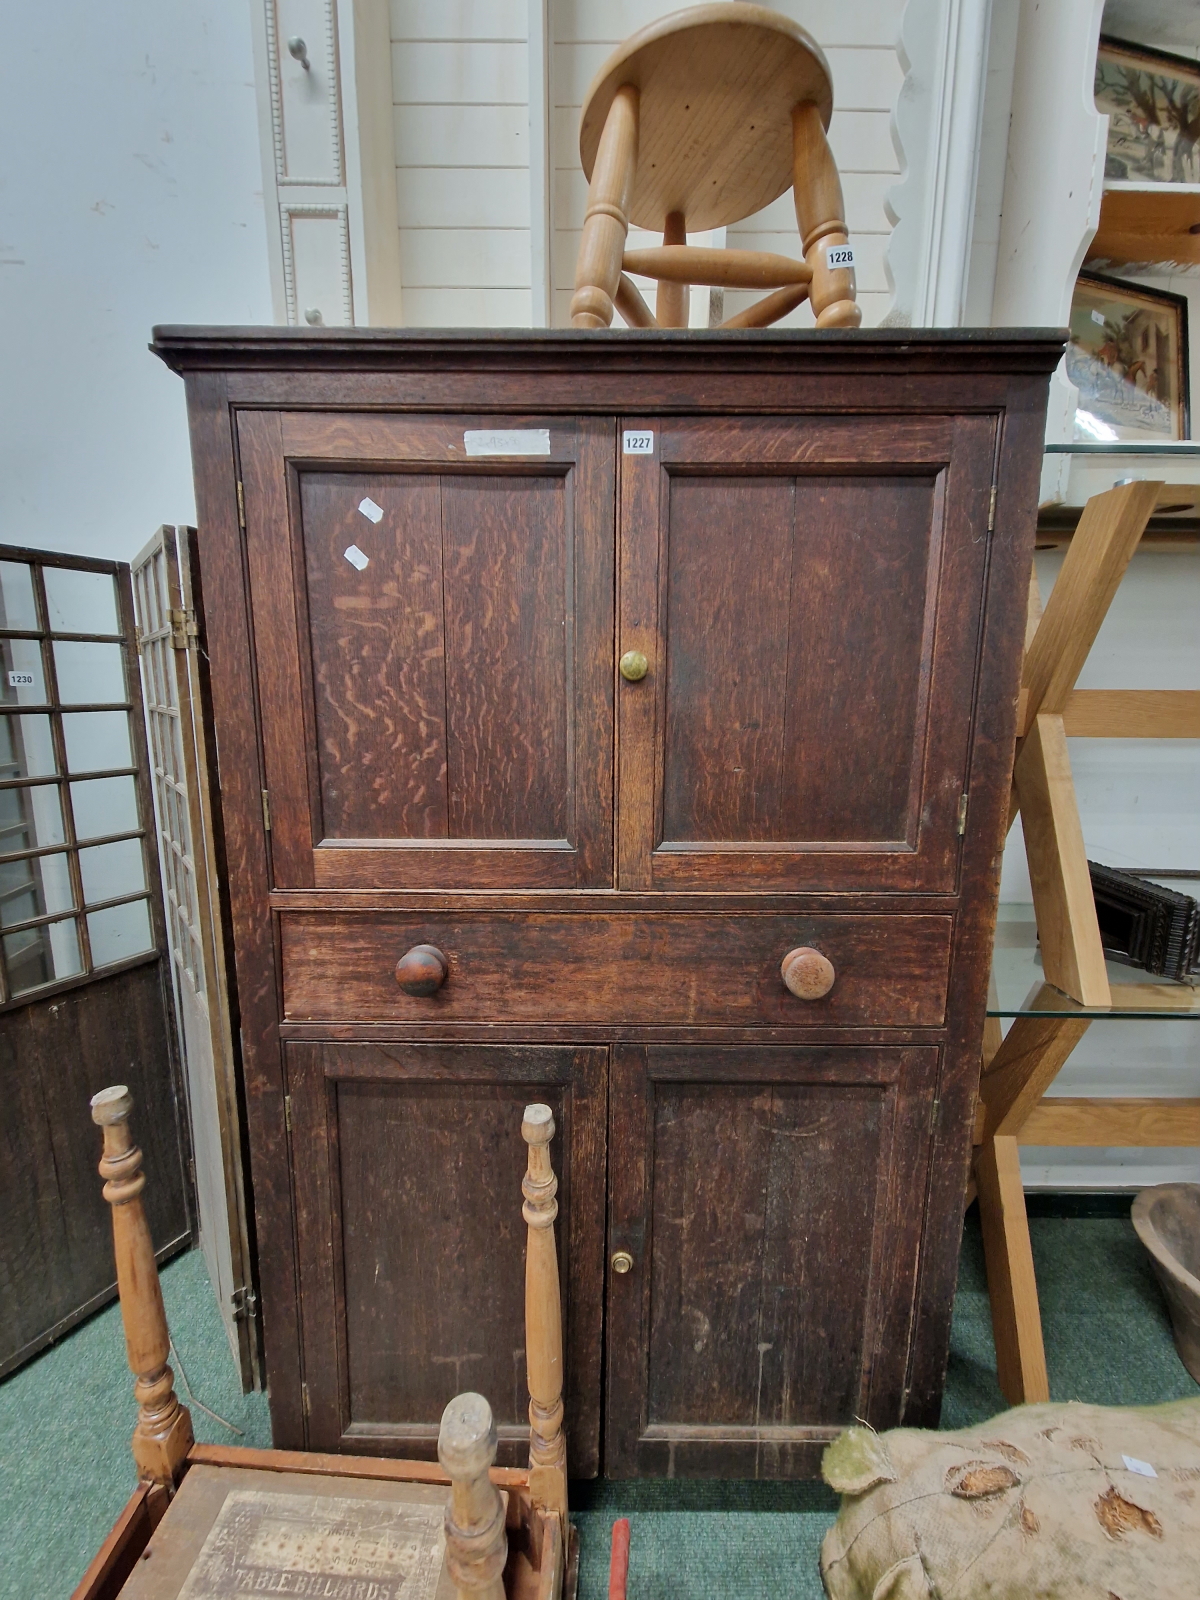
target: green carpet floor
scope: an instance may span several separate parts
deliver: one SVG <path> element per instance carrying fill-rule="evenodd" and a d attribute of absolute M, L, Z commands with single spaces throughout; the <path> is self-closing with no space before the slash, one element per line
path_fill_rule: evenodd
<path fill-rule="evenodd" d="M 4 1600 L 57 1600 L 68 1595 L 133 1488 L 128 1442 L 134 1412 L 116 1307 L 97 1316 L 0 1386 L 0 1597 Z M 822 1592 L 816 1565 L 820 1541 L 836 1510 L 836 1498 L 820 1484 L 643 1481 L 572 1484 L 573 1515 L 581 1536 L 580 1600 L 601 1600 L 606 1591 L 610 1526 L 615 1516 L 628 1515 L 632 1524 L 630 1594 L 637 1600 L 775 1600 L 818 1600 Z M 1127 1217 L 1033 1218 L 1031 1224 L 1053 1398 L 1138 1405 L 1200 1394 L 1175 1354 L 1162 1299 Z M 172 1333 L 195 1396 L 244 1431 L 238 1438 L 192 1407 L 196 1435 L 200 1440 L 265 1446 L 271 1443 L 265 1398 L 241 1395 L 201 1256 L 194 1251 L 163 1269 L 163 1290 Z M 994 1356 L 978 1226 L 971 1216 L 965 1230 L 943 1422 L 951 1428 L 982 1420 L 1005 1407 L 994 1377 Z"/>

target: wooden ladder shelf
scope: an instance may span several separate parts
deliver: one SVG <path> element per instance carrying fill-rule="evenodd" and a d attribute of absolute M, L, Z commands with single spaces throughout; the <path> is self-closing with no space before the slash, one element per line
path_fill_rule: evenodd
<path fill-rule="evenodd" d="M 1164 486 L 1160 482 L 1130 481 L 1089 499 L 1043 614 L 1035 571 L 1031 581 L 1010 822 L 1022 819 L 1046 987 L 1003 1036 L 998 1017 L 989 1017 L 985 1031 L 972 1191 L 978 1193 L 1000 1387 L 1012 1404 L 1050 1399 L 1034 1268 L 1019 1160 L 1020 1143 L 1102 1146 L 1200 1144 L 1200 1100 L 1042 1099 L 1091 1022 L 1089 1015 L 1050 1015 L 1049 995 L 1058 990 L 1090 1011 L 1165 1003 L 1164 985 L 1139 984 L 1110 988 L 1068 754 L 1067 735 L 1200 738 L 1200 695 L 1186 691 L 1076 691 L 1075 683 Z"/>

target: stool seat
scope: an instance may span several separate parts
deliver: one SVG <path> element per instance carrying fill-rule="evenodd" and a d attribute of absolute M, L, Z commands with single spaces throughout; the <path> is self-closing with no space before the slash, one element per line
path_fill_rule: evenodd
<path fill-rule="evenodd" d="M 663 233 L 670 213 L 684 213 L 689 231 L 698 232 L 733 224 L 767 206 L 792 186 L 794 165 L 791 111 L 799 102 L 813 102 L 819 109 L 823 127 L 828 129 L 833 101 L 830 71 L 820 48 L 801 26 L 763 6 L 737 2 L 697 6 L 662 18 L 632 35 L 606 61 L 585 96 L 580 135 L 580 153 L 584 174 L 591 180 L 602 133 L 615 95 L 626 84 L 638 89 L 641 109 L 629 220 L 638 227 Z"/>
<path fill-rule="evenodd" d="M 725 1 L 676 12 L 635 33 L 607 59 L 588 92 L 581 121 L 580 152 L 589 192 L 570 308 L 573 327 L 607 328 L 616 310 L 633 327 L 687 327 L 692 284 L 723 288 L 771 288 L 774 292 L 719 324 L 724 328 L 767 327 L 808 299 L 818 328 L 857 327 L 853 250 L 849 248 L 840 183 L 826 137 L 833 104 L 831 76 L 821 49 L 799 25 L 762 5 Z M 688 246 L 686 235 L 728 227 L 758 212 L 791 187 L 804 259 L 798 262 L 773 253 Z M 630 223 L 662 233 L 663 246 L 625 250 Z M 658 281 L 654 311 L 643 298 L 630 273 Z"/>

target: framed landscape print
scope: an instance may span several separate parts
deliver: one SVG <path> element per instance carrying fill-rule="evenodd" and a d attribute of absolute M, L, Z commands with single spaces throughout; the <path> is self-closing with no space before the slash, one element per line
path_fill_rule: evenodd
<path fill-rule="evenodd" d="M 1105 173 L 1106 180 L 1200 183 L 1200 61 L 1179 57 L 1101 36 L 1097 59 L 1094 92 L 1097 109 L 1110 117 Z"/>
<path fill-rule="evenodd" d="M 1066 360 L 1068 376 L 1080 391 L 1075 421 L 1075 439 L 1103 441 L 1133 440 L 1166 441 L 1188 438 L 1187 298 L 1094 274 L 1079 275 L 1073 295 Z"/>

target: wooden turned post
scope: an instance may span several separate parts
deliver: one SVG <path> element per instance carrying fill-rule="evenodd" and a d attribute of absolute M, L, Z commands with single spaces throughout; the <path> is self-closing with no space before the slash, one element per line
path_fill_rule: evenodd
<path fill-rule="evenodd" d="M 105 1088 L 91 1099 L 92 1119 L 103 1129 L 104 1149 L 99 1171 L 106 1181 L 102 1193 L 111 1206 L 118 1288 L 129 1366 L 135 1377 L 134 1392 L 140 1410 L 132 1438 L 132 1449 L 140 1480 L 172 1490 L 193 1441 L 191 1417 L 174 1392 L 173 1372 L 168 1362 L 170 1343 L 155 1256 L 141 1196 L 145 1185 L 141 1151 L 133 1142 L 128 1119 L 134 1101 L 125 1086 Z"/>
<path fill-rule="evenodd" d="M 503 1573 L 507 1557 L 504 1502 L 488 1474 L 497 1452 L 497 1435 L 491 1409 L 484 1396 L 470 1392 L 455 1397 L 443 1411 L 438 1440 L 438 1459 L 453 1483 L 445 1514 L 446 1563 L 457 1593 L 466 1600 L 505 1600 Z"/>
<path fill-rule="evenodd" d="M 566 1441 L 562 1431 L 563 1350 L 560 1288 L 554 1229 L 558 1208 L 556 1197 L 558 1185 L 550 1160 L 549 1145 L 556 1130 L 550 1108 L 542 1103 L 526 1107 L 521 1132 L 529 1148 L 527 1171 L 522 1184 L 524 1218 L 528 1226 L 526 1270 L 526 1350 L 528 1386 L 530 1393 L 530 1491 L 532 1503 L 560 1515 L 565 1538 L 567 1509 Z"/>
<path fill-rule="evenodd" d="M 572 326 L 583 328 L 599 328 L 611 325 L 629 221 L 628 216 L 637 152 L 638 124 L 638 92 L 628 85 L 618 90 L 609 109 L 594 163 L 571 307 Z"/>
<path fill-rule="evenodd" d="M 793 108 L 793 175 L 794 203 L 805 259 L 812 273 L 809 297 L 819 328 L 855 328 L 861 323 L 861 310 L 855 302 L 855 277 L 853 269 L 830 269 L 826 263 L 826 248 L 848 243 L 840 179 L 826 137 L 817 105 L 807 101 Z"/>
<path fill-rule="evenodd" d="M 657 288 L 655 311 L 656 321 L 660 327 L 684 328 L 688 326 L 690 313 L 690 287 L 687 283 L 659 280 Z M 684 214 L 679 211 L 672 211 L 666 218 L 663 241 L 664 246 L 677 245 L 686 245 L 686 228 Z"/>

